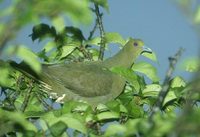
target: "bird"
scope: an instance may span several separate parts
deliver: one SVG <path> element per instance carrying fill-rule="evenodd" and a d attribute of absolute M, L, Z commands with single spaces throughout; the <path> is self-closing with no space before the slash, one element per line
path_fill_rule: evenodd
<path fill-rule="evenodd" d="M 23 63 L 19 64 L 12 62 L 10 63 L 12 67 L 20 71 L 26 75 L 27 74 L 39 82 L 40 89 L 48 93 L 55 98 L 57 102 L 63 102 L 71 100 L 82 101 L 86 102 L 92 106 L 97 106 L 98 104 L 106 102 L 114 99 L 120 95 L 123 91 L 126 83 L 126 81 L 124 77 L 118 74 L 111 71 L 112 68 L 119 67 L 130 69 L 134 63 L 138 56 L 144 52 L 148 52 L 151 53 L 152 51 L 144 46 L 143 40 L 130 38 L 120 51 L 113 56 L 102 61 L 75 62 L 60 64 L 43 64 L 42 67 L 41 73 L 37 74 L 25 69 L 26 68 Z"/>

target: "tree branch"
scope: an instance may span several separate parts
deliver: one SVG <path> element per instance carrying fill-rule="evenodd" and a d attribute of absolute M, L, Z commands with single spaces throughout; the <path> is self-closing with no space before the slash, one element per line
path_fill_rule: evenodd
<path fill-rule="evenodd" d="M 164 100 L 167 95 L 167 94 L 169 91 L 170 85 L 170 81 L 173 73 L 178 60 L 182 54 L 182 52 L 185 50 L 182 48 L 180 48 L 176 54 L 172 57 L 169 57 L 169 67 L 164 80 L 163 84 L 162 89 L 159 94 L 155 104 L 153 107 L 152 112 L 149 118 L 151 121 L 152 119 L 154 114 L 158 111 L 162 109 L 162 107 Z"/>
<path fill-rule="evenodd" d="M 89 45 L 84 45 L 86 46 L 81 45 L 81 46 L 77 48 L 81 53 L 82 51 L 82 55 L 83 54 L 85 58 L 89 59 L 90 61 L 94 61 L 93 60 L 91 53 L 86 49 L 91 46 Z M 90 35 L 89 35 L 87 40 L 91 40 L 97 28 L 98 22 L 96 18 L 95 24 L 93 28 L 90 32 Z"/>
<path fill-rule="evenodd" d="M 100 45 L 100 50 L 98 59 L 101 60 L 103 60 L 105 48 L 105 33 L 102 21 L 102 15 L 100 13 L 99 8 L 97 4 L 93 4 L 95 5 L 95 11 L 97 18 L 97 22 L 99 27 L 101 40 Z"/>

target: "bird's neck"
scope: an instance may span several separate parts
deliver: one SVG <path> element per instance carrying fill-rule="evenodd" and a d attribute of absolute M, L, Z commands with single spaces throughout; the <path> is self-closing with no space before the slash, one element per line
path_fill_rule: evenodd
<path fill-rule="evenodd" d="M 106 65 L 104 66 L 108 68 L 117 67 L 130 68 L 132 66 L 133 62 L 136 58 L 138 56 L 134 53 L 133 48 L 133 46 L 131 45 L 126 45 L 125 47 L 112 57 L 105 60 L 103 64 Z"/>

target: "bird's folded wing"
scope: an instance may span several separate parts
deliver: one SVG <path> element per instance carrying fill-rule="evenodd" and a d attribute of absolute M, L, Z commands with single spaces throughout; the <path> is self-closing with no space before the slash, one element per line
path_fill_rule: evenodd
<path fill-rule="evenodd" d="M 116 94 L 116 96 L 123 90 L 125 82 L 123 78 L 122 78 L 118 75 L 113 73 L 107 69 L 104 68 L 99 65 L 94 64 L 72 63 L 70 64 L 59 65 L 46 66 L 43 72 L 48 78 L 48 79 L 52 85 L 51 85 L 53 90 L 57 90 L 52 83 L 56 84 L 57 83 L 63 85 L 66 89 L 67 90 L 79 95 L 79 96 L 86 97 L 104 96 L 110 94 L 110 93 L 115 94 Z"/>

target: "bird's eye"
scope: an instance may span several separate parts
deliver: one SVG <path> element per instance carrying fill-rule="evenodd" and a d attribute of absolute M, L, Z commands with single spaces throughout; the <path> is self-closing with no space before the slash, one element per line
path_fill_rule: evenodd
<path fill-rule="evenodd" d="M 138 43 L 136 42 L 133 43 L 134 46 L 138 46 Z"/>

